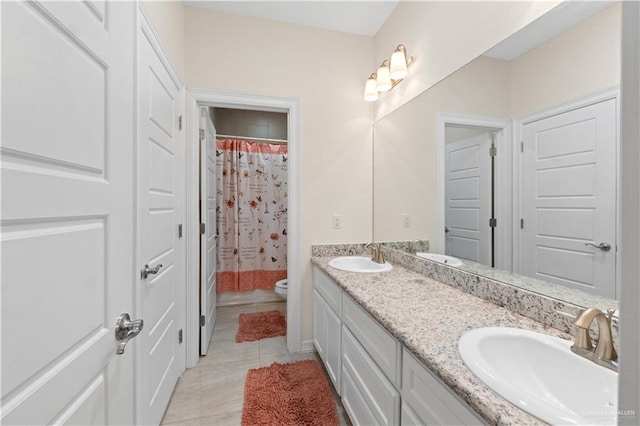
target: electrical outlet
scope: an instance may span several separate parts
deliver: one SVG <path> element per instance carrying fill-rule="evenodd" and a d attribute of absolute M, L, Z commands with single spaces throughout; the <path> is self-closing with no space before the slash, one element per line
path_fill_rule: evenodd
<path fill-rule="evenodd" d="M 403 214 L 402 217 L 402 226 L 407 228 L 411 227 L 411 215 L 409 214 Z"/>
<path fill-rule="evenodd" d="M 342 229 L 342 217 L 343 216 L 335 214 L 337 215 L 333 215 L 332 219 L 333 229 Z"/>

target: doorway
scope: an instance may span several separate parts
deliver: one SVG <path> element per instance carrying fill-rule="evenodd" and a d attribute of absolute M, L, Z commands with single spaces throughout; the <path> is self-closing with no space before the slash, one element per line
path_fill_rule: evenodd
<path fill-rule="evenodd" d="M 288 215 L 287 226 L 286 274 L 289 282 L 287 300 L 287 349 L 291 352 L 299 352 L 301 348 L 301 302 L 299 249 L 300 243 L 299 170 L 300 154 L 299 121 L 299 100 L 291 98 L 275 98 L 234 93 L 199 90 L 187 90 L 187 183 L 187 222 L 186 226 L 187 246 L 187 335 L 188 342 L 187 353 L 187 366 L 195 366 L 199 356 L 200 313 L 198 284 L 200 267 L 199 263 L 200 257 L 200 213 L 197 208 L 199 197 L 199 170 L 198 163 L 199 157 L 197 141 L 199 137 L 200 108 L 221 108 L 273 112 L 286 114 L 287 118 L 286 124 L 288 141 L 287 148 L 288 182 L 287 211 Z M 218 134 L 226 134 L 216 129 Z"/>
<path fill-rule="evenodd" d="M 488 266 L 495 267 L 494 232 L 497 221 L 495 215 L 495 187 L 494 183 L 495 161 L 495 130 L 487 128 L 459 125 L 445 125 L 445 254 L 458 258 L 472 261 Z"/>
<path fill-rule="evenodd" d="M 435 252 L 471 260 L 488 266 L 511 271 L 512 233 L 511 172 L 512 168 L 511 125 L 509 120 L 495 118 L 443 113 L 439 113 L 437 146 L 438 158 L 438 210 Z"/>

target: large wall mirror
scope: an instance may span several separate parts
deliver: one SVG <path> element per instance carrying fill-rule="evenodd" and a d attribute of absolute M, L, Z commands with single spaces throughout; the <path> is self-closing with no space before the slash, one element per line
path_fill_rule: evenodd
<path fill-rule="evenodd" d="M 565 2 L 531 24 L 374 124 L 374 239 L 379 242 L 429 240 L 431 252 L 450 256 L 444 262 L 515 285 L 523 285 L 556 298 L 582 305 L 612 306 L 619 291 L 618 230 L 619 142 L 620 122 L 619 105 L 621 21 L 620 2 Z"/>

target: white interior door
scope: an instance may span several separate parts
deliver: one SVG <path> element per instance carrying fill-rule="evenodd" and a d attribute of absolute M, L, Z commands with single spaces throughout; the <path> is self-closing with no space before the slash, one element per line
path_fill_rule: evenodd
<path fill-rule="evenodd" d="M 446 254 L 456 257 L 466 259 L 491 266 L 491 229 L 489 223 L 491 215 L 491 165 L 490 156 L 491 138 L 490 133 L 486 132 L 460 141 L 445 144 L 445 210 Z"/>
<path fill-rule="evenodd" d="M 203 120 L 204 137 L 200 141 L 200 217 L 205 229 L 205 233 L 201 233 L 200 248 L 200 308 L 201 322 L 200 351 L 201 355 L 206 355 L 211 339 L 215 325 L 216 293 L 217 232 L 216 227 L 216 171 L 215 167 L 216 159 L 216 131 L 208 112 L 208 108 L 201 108 L 204 113 Z"/>
<path fill-rule="evenodd" d="M 616 100 L 612 99 L 523 125 L 524 146 L 523 159 L 523 221 L 522 271 L 526 275 L 562 284 L 615 299 L 616 267 L 616 175 L 617 127 Z M 606 251 L 587 244 L 609 244 L 611 249 Z"/>
<path fill-rule="evenodd" d="M 133 206 L 134 110 L 133 85 L 134 3 L 98 2 L 2 2 L 2 11 L 2 260 L 2 299 L 1 424 L 134 424 L 133 353 L 140 340 L 131 341 L 122 355 L 116 356 L 115 321 L 122 312 L 132 313 L 132 289 L 135 282 L 133 257 L 134 213 Z"/>
<path fill-rule="evenodd" d="M 155 47 L 155 42 L 142 19 L 138 40 L 138 106 L 139 110 L 138 175 L 140 210 L 140 228 L 139 267 L 146 265 L 153 271 L 145 278 L 140 275 L 139 292 L 140 304 L 146 324 L 142 337 L 140 400 L 140 421 L 145 424 L 159 424 L 166 408 L 177 380 L 184 369 L 184 348 L 181 341 L 184 324 L 184 304 L 185 286 L 182 261 L 183 257 L 179 240 L 180 188 L 178 183 L 180 178 L 178 114 L 178 101 L 179 87 L 176 86 Z"/>

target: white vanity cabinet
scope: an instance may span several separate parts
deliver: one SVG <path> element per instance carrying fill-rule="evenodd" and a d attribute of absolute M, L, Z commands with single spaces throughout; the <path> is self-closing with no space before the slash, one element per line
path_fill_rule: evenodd
<path fill-rule="evenodd" d="M 405 348 L 403 353 L 402 372 L 402 411 L 401 422 L 402 426 L 427 425 L 479 425 L 484 424 L 480 417 L 455 395 L 437 378 L 429 371 Z"/>
<path fill-rule="evenodd" d="M 313 296 L 314 320 L 313 328 L 314 332 L 314 345 L 338 394 L 341 395 L 341 331 L 342 323 L 341 319 L 342 291 L 331 279 L 318 269 L 314 267 L 314 292 Z"/>
<path fill-rule="evenodd" d="M 323 272 L 314 266 L 314 344 L 353 424 L 358 425 L 419 425 L 442 424 L 469 425 L 482 424 L 482 420 L 461 400 L 430 372 L 379 323 Z"/>

